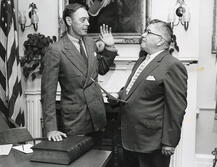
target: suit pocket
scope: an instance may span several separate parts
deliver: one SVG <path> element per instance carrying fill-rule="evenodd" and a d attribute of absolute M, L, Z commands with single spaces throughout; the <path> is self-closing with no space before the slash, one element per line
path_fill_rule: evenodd
<path fill-rule="evenodd" d="M 162 120 L 160 119 L 155 120 L 143 119 L 144 120 L 140 121 L 138 125 L 145 128 L 150 129 L 158 129 L 162 127 Z"/>
<path fill-rule="evenodd" d="M 157 120 L 154 120 L 144 119 L 137 123 L 135 127 L 137 132 L 143 136 L 144 135 L 153 136 L 159 133 L 162 129 L 162 121 L 161 119 Z"/>
<path fill-rule="evenodd" d="M 72 78 L 82 77 L 81 76 L 81 75 L 72 74 L 71 77 Z"/>
<path fill-rule="evenodd" d="M 65 119 L 72 119 L 76 118 L 79 113 L 80 113 L 81 109 L 81 108 L 80 104 L 73 104 L 71 105 L 64 105 L 62 106 L 62 110 L 64 114 Z"/>
<path fill-rule="evenodd" d="M 144 83 L 145 85 L 152 86 L 160 86 L 163 82 L 163 80 L 152 80 L 154 81 L 150 80 L 145 80 Z"/>
<path fill-rule="evenodd" d="M 156 120 L 150 119 L 152 120 L 147 119 L 143 119 L 141 123 L 140 121 L 136 126 L 136 132 L 138 140 L 138 141 L 142 141 L 142 142 L 147 144 L 147 142 L 149 146 L 153 148 L 159 148 L 162 138 L 162 120 Z"/>
<path fill-rule="evenodd" d="M 155 81 L 145 80 L 143 83 L 143 87 L 145 94 L 146 95 L 154 97 L 156 95 L 163 94 L 163 81 L 161 80 Z"/>

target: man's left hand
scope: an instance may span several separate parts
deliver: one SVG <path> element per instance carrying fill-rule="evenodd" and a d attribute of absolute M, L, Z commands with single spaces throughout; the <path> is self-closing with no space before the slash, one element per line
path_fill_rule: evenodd
<path fill-rule="evenodd" d="M 167 146 L 163 146 L 162 149 L 162 154 L 168 156 L 170 156 L 174 154 L 175 150 L 175 148 L 173 147 Z"/>
<path fill-rule="evenodd" d="M 101 26 L 100 27 L 100 39 L 104 42 L 106 46 L 111 47 L 113 47 L 115 42 L 114 41 L 113 35 L 112 35 L 111 31 L 111 27 L 107 27 L 109 26 L 104 24 Z"/>

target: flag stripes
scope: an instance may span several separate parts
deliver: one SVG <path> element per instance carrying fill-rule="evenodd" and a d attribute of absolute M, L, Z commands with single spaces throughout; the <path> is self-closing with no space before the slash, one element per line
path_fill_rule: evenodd
<path fill-rule="evenodd" d="M 1 112 L 7 117 L 9 116 L 8 107 L 8 105 L 6 101 L 6 66 L 5 62 L 6 56 L 5 58 L 6 53 L 6 49 L 5 51 L 6 45 L 5 36 L 1 28 L 0 29 L 0 36 L 1 34 L 0 43 L 0 100 Z"/>
<path fill-rule="evenodd" d="M 8 38 L 6 38 L 4 33 L 3 33 L 1 29 L 0 30 L 0 52 L 1 54 L 0 55 L 2 59 L 6 58 L 3 56 L 7 53 L 6 52 L 4 48 L 6 48 L 6 39 Z"/>
<path fill-rule="evenodd" d="M 16 109 L 18 109 L 22 106 L 19 106 L 20 105 L 20 100 L 19 100 L 22 93 L 20 90 L 21 88 L 22 90 L 21 83 L 17 81 L 16 81 L 13 88 L 11 95 L 9 99 L 9 103 L 10 105 L 8 106 L 10 114 L 9 112 L 9 115 L 11 118 L 12 114 L 19 114 L 14 112 L 19 110 Z M 18 106 L 20 107 L 19 108 L 15 108 L 15 107 L 19 107 Z M 17 103 L 19 104 L 16 104 Z"/>
<path fill-rule="evenodd" d="M 15 121 L 18 125 L 22 125 L 23 123 L 23 119 L 25 116 L 24 117 L 24 112 L 21 112 L 21 109 L 18 113 L 18 114 L 14 120 L 15 120 Z M 13 117 L 12 118 L 13 120 Z"/>
<path fill-rule="evenodd" d="M 5 80 L 6 82 L 5 77 L 5 72 L 2 72 L 5 70 L 3 69 L 5 66 L 5 64 L 1 62 L 1 59 L 0 62 L 0 68 L 1 66 L 0 71 L 0 87 L 5 90 L 6 90 L 6 85 Z"/>
<path fill-rule="evenodd" d="M 0 55 L 1 53 L 0 62 L 1 67 L 0 76 L 0 88 L 1 92 L 0 99 L 0 105 L 3 110 L 2 111 L 6 117 L 12 118 L 18 125 L 24 125 L 24 111 L 23 107 L 25 106 L 21 82 L 21 70 L 19 58 L 18 45 L 15 17 L 14 4 L 13 0 L 2 0 L 1 5 L 0 31 L 1 38 L 0 41 Z"/>
<path fill-rule="evenodd" d="M 0 81 L 0 99 L 2 99 L 2 101 L 5 105 L 6 106 L 7 106 L 6 99 L 5 100 L 6 95 L 5 91 L 6 87 L 4 87 L 5 85 L 2 86 Z M 1 74 L 0 76 L 1 78 Z M 4 82 L 3 84 L 5 84 Z M 2 76 L 2 78 L 3 78 L 3 77 Z"/>
<path fill-rule="evenodd" d="M 2 100 L 1 98 L 0 101 L 1 111 L 0 112 L 1 112 L 7 117 L 9 117 L 8 107 L 7 106 Z"/>

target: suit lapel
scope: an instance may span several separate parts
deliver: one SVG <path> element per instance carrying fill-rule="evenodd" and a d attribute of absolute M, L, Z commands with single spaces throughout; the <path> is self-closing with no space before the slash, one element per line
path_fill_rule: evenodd
<path fill-rule="evenodd" d="M 165 56 L 169 53 L 166 53 L 169 51 L 164 51 L 159 54 L 161 55 L 159 55 L 152 60 L 144 69 L 138 77 L 134 84 L 133 85 L 129 92 L 126 96 L 126 99 L 128 99 L 132 93 L 136 90 L 137 87 L 144 79 L 145 78 L 155 69 L 159 66 L 159 64 L 164 57 Z M 135 69 L 136 70 L 138 67 Z"/>
<path fill-rule="evenodd" d="M 94 52 L 93 47 L 92 48 L 93 43 L 91 42 L 94 42 L 86 37 L 83 38 L 83 39 L 85 46 L 87 54 L 88 60 L 88 65 L 87 78 L 84 86 L 88 85 L 88 81 L 89 81 L 93 71 L 94 66 L 93 68 L 94 60 L 94 54 L 93 56 Z"/>
<path fill-rule="evenodd" d="M 140 57 L 142 58 L 139 58 L 135 65 L 135 66 L 132 71 L 125 85 L 125 89 L 127 87 L 132 78 L 140 64 L 144 61 L 145 57 Z"/>
<path fill-rule="evenodd" d="M 123 99 L 127 98 L 126 97 L 126 89 L 129 84 L 129 83 L 131 80 L 136 71 L 140 64 L 144 61 L 146 57 L 144 56 L 142 57 L 141 57 L 136 61 L 135 66 L 134 66 L 130 75 L 128 78 L 128 79 L 124 87 L 123 91 L 121 91 L 121 95 L 120 95 L 122 98 Z"/>
<path fill-rule="evenodd" d="M 64 52 L 65 55 L 72 64 L 85 76 L 86 76 L 87 71 L 87 67 L 85 63 L 82 61 L 81 56 L 81 55 L 74 45 L 67 36 L 68 35 L 65 35 L 62 40 L 63 40 L 64 48 L 63 52 Z"/>

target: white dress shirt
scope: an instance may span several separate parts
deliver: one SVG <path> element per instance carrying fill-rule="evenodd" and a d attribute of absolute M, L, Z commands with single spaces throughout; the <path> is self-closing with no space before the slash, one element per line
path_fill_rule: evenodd
<path fill-rule="evenodd" d="M 79 39 L 76 38 L 67 33 L 68 36 L 70 40 L 74 45 L 79 52 L 80 54 L 80 48 Z M 86 48 L 82 39 L 82 43 L 86 56 L 87 56 Z"/>
<path fill-rule="evenodd" d="M 159 51 L 155 53 L 150 55 L 149 53 L 146 57 L 146 58 L 139 66 L 131 79 L 131 80 L 128 85 L 126 89 L 126 94 L 128 94 L 133 85 L 138 77 L 145 68 L 154 58 L 160 54 L 163 50 Z"/>

